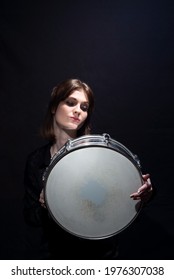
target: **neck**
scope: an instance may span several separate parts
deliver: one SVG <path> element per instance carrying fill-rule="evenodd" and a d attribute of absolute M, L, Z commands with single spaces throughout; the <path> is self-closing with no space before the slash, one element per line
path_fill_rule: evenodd
<path fill-rule="evenodd" d="M 51 156 L 55 156 L 53 155 L 56 154 L 60 148 L 62 148 L 69 139 L 73 139 L 76 138 L 76 131 L 58 129 L 58 128 L 55 130 L 56 142 L 52 145 L 51 150 Z"/>

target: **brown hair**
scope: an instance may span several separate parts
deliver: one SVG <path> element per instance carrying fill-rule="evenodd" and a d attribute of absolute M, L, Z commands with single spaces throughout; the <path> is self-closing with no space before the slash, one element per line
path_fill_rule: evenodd
<path fill-rule="evenodd" d="M 78 79 L 69 79 L 62 82 L 53 88 L 53 90 L 51 94 L 51 98 L 49 103 L 44 122 L 41 128 L 41 136 L 46 139 L 53 143 L 54 141 L 55 143 L 55 138 L 53 126 L 53 112 L 55 112 L 60 102 L 66 99 L 73 91 L 81 89 L 84 91 L 87 96 L 89 101 L 89 105 L 88 114 L 86 119 L 83 125 L 77 132 L 77 137 L 88 134 L 90 134 L 90 122 L 91 116 L 94 106 L 94 100 L 93 93 L 90 87 L 85 83 Z"/>

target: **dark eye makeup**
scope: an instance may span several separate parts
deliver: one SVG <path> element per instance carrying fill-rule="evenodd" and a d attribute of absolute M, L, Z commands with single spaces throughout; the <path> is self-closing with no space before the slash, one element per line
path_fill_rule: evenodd
<path fill-rule="evenodd" d="M 77 105 L 78 103 L 78 102 L 75 98 L 69 97 L 71 98 L 67 98 L 65 101 L 65 104 L 69 106 L 69 107 L 73 107 Z M 85 112 L 87 112 L 89 108 L 89 106 L 88 102 L 82 102 L 80 105 L 81 110 Z"/>

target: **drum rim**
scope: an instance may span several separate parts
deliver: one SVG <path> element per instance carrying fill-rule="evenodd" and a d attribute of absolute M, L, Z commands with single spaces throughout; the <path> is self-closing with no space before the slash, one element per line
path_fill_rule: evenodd
<path fill-rule="evenodd" d="M 81 136 L 72 140 L 68 140 L 65 144 L 51 161 L 49 165 L 46 169 L 43 176 L 43 180 L 45 187 L 49 175 L 54 167 L 57 163 L 59 161 L 65 156 L 75 150 L 92 147 L 100 147 L 108 149 L 114 150 L 125 156 L 131 161 L 141 174 L 141 168 L 139 159 L 138 159 L 137 155 L 133 154 L 128 148 L 121 143 L 112 138 L 111 138 L 109 134 L 104 133 L 103 135 L 94 134 Z M 78 146 L 73 146 L 74 143 L 77 143 L 82 140 L 89 139 L 95 139 L 100 138 L 101 140 L 102 138 L 103 142 L 97 142 L 99 143 L 93 142 L 89 142 L 87 146 L 85 142 L 85 144 L 81 144 Z M 122 151 L 114 149 L 112 145 L 114 142 L 115 146 L 116 144 L 120 145 L 118 146 L 124 150 Z M 108 142 L 103 140 L 103 139 L 107 138 Z"/>
<path fill-rule="evenodd" d="M 79 238 L 85 239 L 88 240 L 101 240 L 105 239 L 110 238 L 119 234 L 123 231 L 124 231 L 135 221 L 137 217 L 140 213 L 142 209 L 143 205 L 143 203 L 144 202 L 140 201 L 136 204 L 139 204 L 139 207 L 136 214 L 135 215 L 126 225 L 119 230 L 114 232 L 113 233 L 101 236 L 86 236 L 75 233 L 72 231 L 68 229 L 59 222 L 52 213 L 50 210 L 49 213 L 50 215 L 57 225 L 58 225 L 66 232 L 70 234 Z"/>

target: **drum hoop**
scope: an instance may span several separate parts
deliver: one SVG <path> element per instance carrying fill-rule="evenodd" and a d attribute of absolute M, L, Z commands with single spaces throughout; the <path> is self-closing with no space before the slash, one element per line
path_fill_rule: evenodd
<path fill-rule="evenodd" d="M 134 165 L 138 170 L 141 175 L 141 167 L 140 162 L 137 155 L 132 153 L 128 148 L 119 142 L 111 138 L 109 134 L 103 133 L 105 134 L 100 135 L 96 134 L 88 135 L 81 136 L 72 140 L 69 139 L 65 144 L 53 158 L 50 163 L 48 167 L 47 167 L 43 176 L 43 182 L 45 182 L 45 186 L 49 175 L 51 171 L 57 163 L 59 161 L 65 156 L 70 153 L 76 150 L 85 148 L 94 147 L 101 147 L 113 150 L 118 152 L 129 159 Z M 92 139 L 94 141 L 86 142 L 82 142 L 86 140 L 88 139 Z M 100 140 L 98 139 L 102 140 L 101 142 L 97 142 L 96 140 Z M 119 147 L 119 149 L 114 149 L 114 147 Z M 74 145 L 79 142 L 78 146 Z M 81 141 L 82 143 L 80 144 Z"/>
<path fill-rule="evenodd" d="M 137 212 L 131 220 L 123 227 L 120 230 L 116 230 L 118 231 L 106 235 L 94 237 L 90 236 L 84 236 L 71 231 L 64 226 L 56 219 L 51 210 L 49 204 L 47 204 L 47 207 L 49 210 L 50 217 L 54 220 L 54 222 L 60 226 L 64 231 L 70 234 L 79 238 L 82 238 L 88 240 L 101 240 L 110 238 L 119 234 L 127 229 L 136 219 L 139 215 L 144 205 L 142 201 L 139 201 L 137 204 Z"/>

